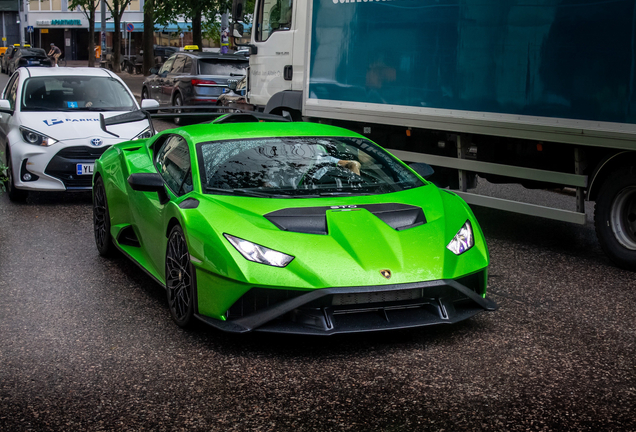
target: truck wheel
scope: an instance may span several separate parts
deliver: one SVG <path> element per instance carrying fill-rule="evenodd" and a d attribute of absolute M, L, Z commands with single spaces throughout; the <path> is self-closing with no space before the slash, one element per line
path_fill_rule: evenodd
<path fill-rule="evenodd" d="M 622 167 L 610 174 L 601 187 L 595 204 L 595 226 L 598 239 L 603 250 L 617 266 L 630 270 L 636 270 L 636 167 Z"/>

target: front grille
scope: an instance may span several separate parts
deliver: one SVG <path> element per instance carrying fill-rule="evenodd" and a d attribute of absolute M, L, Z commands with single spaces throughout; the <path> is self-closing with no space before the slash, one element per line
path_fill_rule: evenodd
<path fill-rule="evenodd" d="M 68 147 L 62 150 L 55 155 L 58 157 L 69 159 L 90 159 L 94 160 L 100 157 L 110 146 L 99 147 L 79 146 L 72 147 Z"/>
<path fill-rule="evenodd" d="M 304 291 L 279 290 L 274 289 L 252 288 L 237 301 L 230 308 L 227 312 L 227 318 L 235 318 L 245 316 L 281 302 L 298 296 L 305 293 Z"/>
<path fill-rule="evenodd" d="M 423 288 L 418 288 L 416 289 L 397 291 L 373 292 L 345 294 L 339 294 L 333 295 L 332 302 L 332 306 L 358 305 L 362 305 L 374 303 L 380 303 L 400 301 L 413 300 L 419 299 L 424 297 Z"/>
<path fill-rule="evenodd" d="M 107 150 L 109 146 L 99 147 L 78 146 L 76 147 L 68 147 L 59 151 L 51 160 L 45 170 L 46 174 L 61 180 L 67 188 L 86 188 L 92 186 L 92 176 L 88 175 L 76 175 L 76 163 L 92 163 L 98 158 Z"/>

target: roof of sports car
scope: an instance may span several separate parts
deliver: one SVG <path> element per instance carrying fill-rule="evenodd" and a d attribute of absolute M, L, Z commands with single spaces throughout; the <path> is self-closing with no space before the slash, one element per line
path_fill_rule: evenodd
<path fill-rule="evenodd" d="M 212 124 L 201 124 L 188 126 L 178 129 L 188 136 L 195 142 L 214 141 L 233 139 L 246 139 L 284 136 L 288 137 L 293 136 L 330 136 L 353 137 L 361 137 L 363 136 L 349 130 L 338 127 L 306 122 L 257 122 L 252 123 Z"/>

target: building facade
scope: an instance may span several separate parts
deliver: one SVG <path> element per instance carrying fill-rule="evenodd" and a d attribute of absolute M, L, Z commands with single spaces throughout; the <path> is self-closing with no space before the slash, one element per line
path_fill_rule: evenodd
<path fill-rule="evenodd" d="M 0 0 L 0 11 L 4 11 L 3 6 L 14 8 L 3 12 L 7 19 L 1 23 L 4 32 L 6 22 L 6 37 L 5 46 L 9 46 L 15 43 L 20 43 L 20 25 L 24 32 L 24 41 L 36 47 L 41 47 L 48 51 L 51 42 L 60 48 L 67 60 L 88 60 L 89 32 L 89 21 L 85 14 L 79 9 L 70 11 L 67 0 Z M 144 0 L 132 0 L 123 15 L 121 31 L 125 33 L 125 37 L 130 36 L 130 44 L 122 42 L 122 55 L 129 45 L 130 53 L 134 55 L 138 53 L 142 45 L 143 27 L 143 10 Z M 112 34 L 115 30 L 112 18 L 108 9 L 106 15 L 106 47 L 112 47 Z M 166 28 L 155 27 L 155 31 L 160 31 L 168 35 L 172 35 L 172 40 L 179 39 L 178 28 L 187 28 L 187 24 L 181 22 L 179 26 L 170 26 Z M 98 4 L 95 20 L 95 34 L 93 35 L 96 45 L 99 45 L 99 35 L 101 31 L 101 12 Z M 16 22 L 18 16 L 22 16 L 22 25 Z M 185 33 L 183 40 L 191 39 L 191 35 Z M 18 5 L 22 3 L 22 12 L 18 13 Z M 132 24 L 130 32 L 126 30 L 127 24 Z M 155 38 L 157 43 L 158 36 L 162 33 L 158 33 Z"/>

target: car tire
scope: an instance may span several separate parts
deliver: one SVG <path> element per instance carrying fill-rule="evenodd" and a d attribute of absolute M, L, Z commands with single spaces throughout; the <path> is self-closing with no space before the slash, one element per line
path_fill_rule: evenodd
<path fill-rule="evenodd" d="M 147 99 L 149 99 L 148 92 L 146 88 L 145 87 L 142 89 L 141 98 L 142 100 Z"/>
<path fill-rule="evenodd" d="M 28 191 L 24 190 L 16 189 L 14 181 L 14 175 L 12 159 L 7 145 L 6 157 L 7 159 L 7 164 L 6 175 L 7 179 L 6 182 L 6 186 L 7 194 L 10 200 L 14 202 L 23 202 L 27 199 L 28 195 Z"/>
<path fill-rule="evenodd" d="M 109 257 L 113 255 L 115 249 L 110 232 L 111 226 L 107 198 L 105 188 L 102 177 L 98 177 L 93 188 L 93 215 L 94 235 L 97 249 L 100 255 L 105 257 Z"/>
<path fill-rule="evenodd" d="M 185 237 L 182 229 L 179 225 L 175 225 L 170 232 L 168 239 L 166 252 L 165 273 L 166 289 L 168 304 L 172 318 L 177 325 L 184 328 L 192 325 L 194 321 L 196 281 L 193 267 L 190 261 L 190 257 Z"/>
<path fill-rule="evenodd" d="M 182 97 L 180 93 L 177 93 L 174 98 L 173 105 L 176 106 L 182 106 L 183 102 Z M 183 126 L 184 124 L 184 119 L 181 117 L 175 117 L 174 116 L 173 121 L 177 126 Z M 179 109 L 175 109 L 175 113 L 180 113 L 183 112 Z"/>
<path fill-rule="evenodd" d="M 598 239 L 602 249 L 617 266 L 629 270 L 636 270 L 636 166 L 618 168 L 607 177 L 600 189 L 596 200 L 595 211 L 595 227 Z"/>

